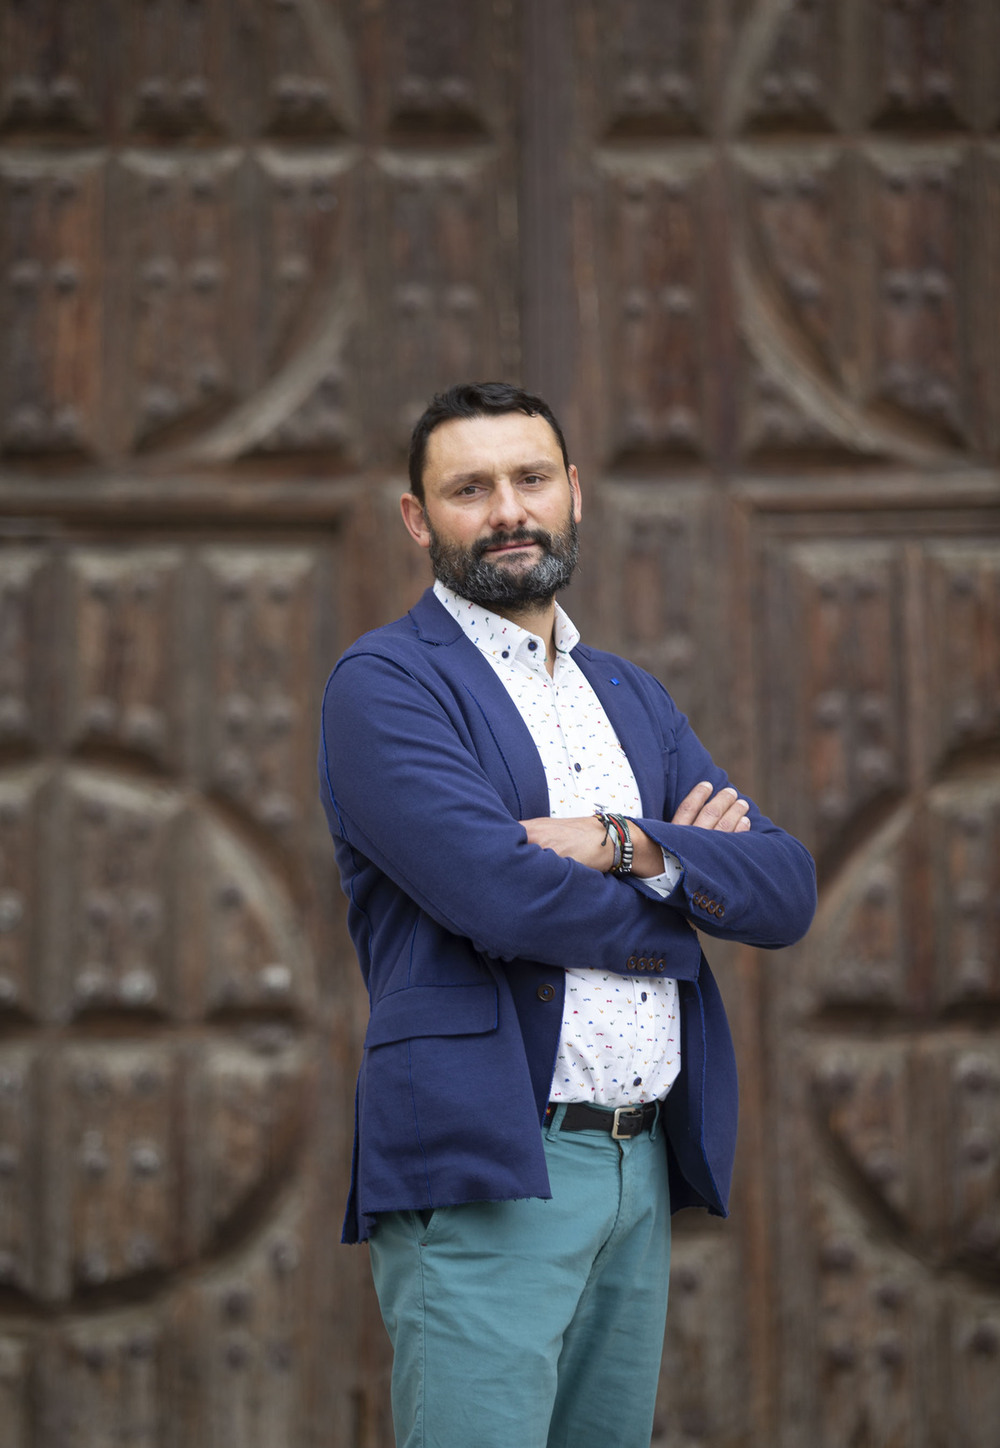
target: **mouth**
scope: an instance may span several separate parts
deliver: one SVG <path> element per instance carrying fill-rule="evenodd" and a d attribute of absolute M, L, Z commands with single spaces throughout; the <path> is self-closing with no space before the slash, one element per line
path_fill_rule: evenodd
<path fill-rule="evenodd" d="M 507 556 L 515 557 L 524 554 L 530 550 L 535 549 L 543 551 L 542 546 L 537 539 L 527 538 L 522 537 L 495 542 L 482 550 L 482 556 L 496 559 Z"/>

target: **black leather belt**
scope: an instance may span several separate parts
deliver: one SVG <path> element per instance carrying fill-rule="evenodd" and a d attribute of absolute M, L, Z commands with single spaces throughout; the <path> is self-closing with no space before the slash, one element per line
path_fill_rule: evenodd
<path fill-rule="evenodd" d="M 560 1129 L 566 1131 L 599 1130 L 608 1133 L 616 1140 L 629 1139 L 650 1128 L 657 1118 L 659 1102 L 649 1102 L 641 1105 L 621 1107 L 613 1109 L 601 1109 L 585 1103 L 567 1103 Z M 549 1103 L 545 1113 L 544 1124 L 549 1126 L 560 1103 Z"/>

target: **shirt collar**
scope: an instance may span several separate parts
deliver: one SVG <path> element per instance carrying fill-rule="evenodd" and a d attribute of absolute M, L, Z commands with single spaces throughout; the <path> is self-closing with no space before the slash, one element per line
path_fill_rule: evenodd
<path fill-rule="evenodd" d="M 502 662 L 521 657 L 525 662 L 544 663 L 545 645 L 541 638 L 497 614 L 462 597 L 437 579 L 433 586 L 434 594 L 455 620 L 469 639 L 485 654 Z M 569 654 L 579 641 L 580 633 L 557 601 L 555 607 L 554 637 L 557 654 Z"/>

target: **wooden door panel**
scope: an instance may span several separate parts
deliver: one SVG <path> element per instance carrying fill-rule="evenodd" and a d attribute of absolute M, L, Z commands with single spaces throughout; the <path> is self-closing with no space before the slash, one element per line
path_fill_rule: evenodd
<path fill-rule="evenodd" d="M 713 156 L 676 157 L 601 154 L 600 179 L 607 212 L 600 277 L 608 311 L 603 360 L 610 386 L 607 404 L 615 428 L 608 442 L 612 455 L 652 463 L 664 456 L 705 458 L 713 452 L 715 442 L 705 374 L 711 365 L 705 316 L 712 281 L 701 239 L 708 226 Z"/>
<path fill-rule="evenodd" d="M 442 159 L 387 152 L 379 158 L 375 199 L 375 233 L 381 240 L 379 276 L 385 305 L 382 335 L 392 336 L 392 363 L 378 392 L 378 409 L 395 457 L 404 456 L 413 424 L 423 410 L 432 389 L 455 377 L 492 376 L 502 369 L 500 303 L 505 299 L 488 285 L 489 269 L 504 222 L 498 204 L 503 194 L 495 160 L 477 148 L 448 152 Z"/>
<path fill-rule="evenodd" d="M 5 601 L 4 753 L 0 781 L 0 1276 L 8 1423 L 24 1425 L 14 1442 L 97 1442 L 95 1435 L 128 1433 L 144 1443 L 211 1443 L 240 1423 L 238 1442 L 307 1441 L 315 1425 L 315 1364 L 302 1339 L 316 1311 L 314 1263 L 328 1258 L 336 1240 L 350 1117 L 315 1096 L 320 1069 L 330 1075 L 337 1103 L 349 1098 L 353 979 L 345 975 L 336 1010 L 328 961 L 320 970 L 315 955 L 332 881 L 315 822 L 314 725 L 319 689 L 336 635 L 337 535 L 241 540 L 230 528 L 224 536 L 105 534 L 0 547 L 0 591 Z"/>
<path fill-rule="evenodd" d="M 801 820 L 828 882 L 815 927 L 793 958 L 794 982 L 771 997 L 769 1034 L 774 1055 L 774 1168 L 782 1199 L 778 1250 L 799 1269 L 780 1273 L 786 1383 L 785 1424 L 791 1442 L 795 1423 L 821 1425 L 821 1443 L 840 1443 L 862 1434 L 884 1442 L 933 1443 L 942 1424 L 964 1420 L 962 1443 L 989 1441 L 958 1403 L 984 1358 L 996 1354 L 994 1280 L 1000 1231 L 997 1213 L 996 1145 L 1000 1132 L 996 1031 L 998 880 L 996 717 L 992 699 L 1000 642 L 993 605 L 999 546 L 976 535 L 978 523 L 996 531 L 990 516 L 971 511 L 923 521 L 922 536 L 897 513 L 890 540 L 873 544 L 864 520 L 855 538 L 839 519 L 824 542 L 777 545 L 787 567 L 812 563 L 814 604 L 790 609 L 780 569 L 769 559 L 775 621 L 770 657 L 787 662 L 799 681 L 798 736 L 823 776 L 797 780 L 775 735 L 769 771 L 788 808 L 802 795 L 819 805 L 813 821 Z M 830 660 L 830 638 L 853 639 L 834 671 L 841 687 L 833 696 L 807 665 Z M 871 789 L 850 790 L 846 761 L 861 762 L 872 749 Z M 873 692 L 869 650 L 885 650 L 895 661 L 879 668 L 887 698 Z M 789 651 L 791 618 L 806 650 Z M 787 675 L 775 697 L 795 699 Z M 836 809 L 821 809 L 831 779 Z"/>
<path fill-rule="evenodd" d="M 50 158 L 10 151 L 0 159 L 0 262 L 8 283 L 2 314 L 3 386 L 0 398 L 5 453 L 51 456 L 92 455 L 102 447 L 104 378 L 101 362 L 104 327 L 99 278 L 106 176 L 101 162 L 92 156 Z"/>
<path fill-rule="evenodd" d="M 676 1224 L 674 1283 L 655 1443 L 902 1443 L 985 1442 L 990 1434 L 957 1401 L 970 1387 L 994 1401 L 983 1367 L 996 1357 L 996 951 L 997 623 L 997 356 L 996 63 L 974 39 L 997 28 L 991 6 L 729 3 L 701 9 L 623 3 L 613 37 L 603 5 L 574 6 L 577 324 L 589 353 L 575 374 L 589 508 L 601 544 L 603 641 L 645 661 L 678 697 L 718 759 L 817 855 L 822 889 L 820 915 L 807 941 L 777 960 L 706 946 L 720 967 L 741 1061 L 743 1107 L 733 1220 L 722 1230 L 693 1218 Z"/>
<path fill-rule="evenodd" d="M 338 1245 L 352 1149 L 352 1091 L 367 1012 L 316 790 L 316 724 L 321 683 L 348 638 L 404 607 L 419 582 L 392 506 L 415 407 L 457 375 L 516 372 L 518 352 L 510 26 L 498 7 L 443 4 L 429 28 L 420 5 L 153 1 L 138 8 L 109 0 L 92 8 L 8 5 L 0 18 L 0 1162 L 0 1433 L 15 1448 L 126 1440 L 152 1448 L 347 1444 L 375 1448 L 389 1443 L 388 1354 L 364 1255 Z"/>
<path fill-rule="evenodd" d="M 865 808 L 905 789 L 903 656 L 903 558 L 894 542 L 873 541 L 863 530 L 860 537 L 776 545 L 768 558 L 767 579 L 771 595 L 769 615 L 774 631 L 764 664 L 774 668 L 763 704 L 767 719 L 765 747 L 772 762 L 776 811 L 817 855 Z"/>
<path fill-rule="evenodd" d="M 711 582 L 698 563 L 710 552 L 713 527 L 710 503 L 703 490 L 692 484 L 652 492 L 638 469 L 614 482 L 614 508 L 601 513 L 602 543 L 617 565 L 602 571 L 600 579 L 587 578 L 599 590 L 601 618 L 614 619 L 620 651 L 661 679 L 668 679 L 682 709 L 693 715 L 703 714 L 712 688 L 705 664 L 712 652 L 712 623 L 717 611 L 711 595 Z M 567 595 L 567 607 L 576 610 L 575 587 Z"/>

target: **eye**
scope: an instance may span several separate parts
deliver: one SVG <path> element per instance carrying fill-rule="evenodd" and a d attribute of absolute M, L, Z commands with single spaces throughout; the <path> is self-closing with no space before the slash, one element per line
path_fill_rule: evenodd
<path fill-rule="evenodd" d="M 539 484 L 544 482 L 544 478 L 538 474 L 528 474 L 521 480 L 527 484 Z"/>

